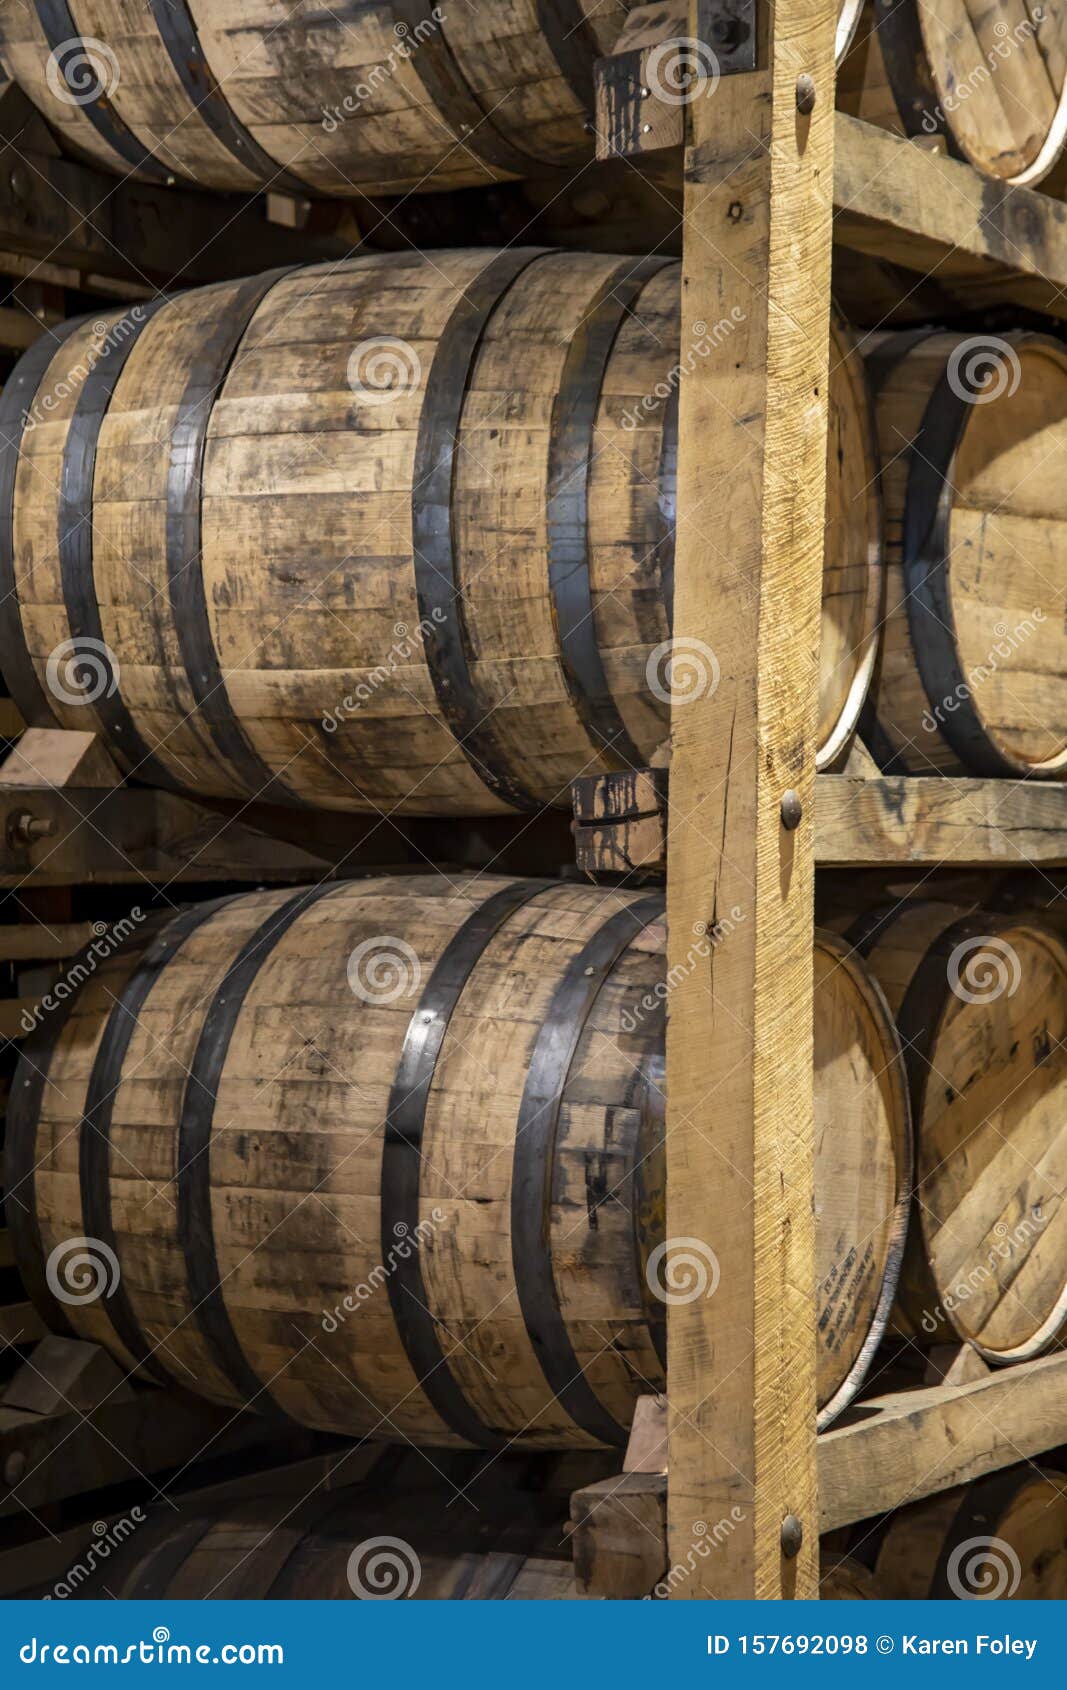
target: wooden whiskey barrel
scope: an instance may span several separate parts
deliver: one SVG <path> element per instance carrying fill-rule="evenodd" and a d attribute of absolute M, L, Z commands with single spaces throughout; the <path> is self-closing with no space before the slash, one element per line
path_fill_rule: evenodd
<path fill-rule="evenodd" d="M 884 1598 L 884 1593 L 870 1570 L 861 1563 L 848 1556 L 829 1552 L 823 1548 L 820 1563 L 819 1600 L 877 1600 Z"/>
<path fill-rule="evenodd" d="M 921 901 L 871 912 L 849 933 L 895 1011 L 908 1069 L 916 1145 L 916 1200 L 893 1325 L 921 1343 L 955 1337 L 969 1341 L 990 1362 L 1007 1362 L 1036 1356 L 1056 1338 L 1067 1312 L 1067 1213 L 1061 1201 L 1067 1141 L 1067 947 L 1050 926 L 1038 917 Z"/>
<path fill-rule="evenodd" d="M 169 184 L 179 180 L 210 188 L 349 196 L 447 189 L 542 173 L 591 158 L 592 66 L 614 44 L 631 0 L 478 0 L 453 8 L 426 0 L 339 0 L 332 6 L 293 5 L 284 0 L 106 0 L 35 0 L 0 9 L 0 60 L 67 145 L 113 171 Z"/>
<path fill-rule="evenodd" d="M 666 1300 L 713 1294 L 719 1276 L 713 1238 L 665 1240 L 662 1148 L 664 979 L 662 898 L 484 876 L 453 886 L 438 874 L 244 895 L 183 911 L 144 950 L 103 961 L 68 1010 L 26 1043 L 9 1113 L 6 1164 L 9 1219 L 27 1289 L 50 1321 L 209 1397 L 326 1430 L 489 1448 L 624 1445 L 638 1394 L 662 1388 Z M 907 1108 L 896 1036 L 881 994 L 829 935 L 816 948 L 819 1402 L 826 1419 L 856 1390 L 891 1306 L 909 1186 Z M 78 1300 L 60 1274 L 87 1249 L 107 1294 Z M 692 966 L 707 966 L 708 938 L 696 936 Z"/>
<path fill-rule="evenodd" d="M 420 1453 L 395 1447 L 377 1455 L 366 1476 L 357 1475 L 362 1451 L 338 1461 L 337 1473 L 357 1481 L 327 1488 L 305 1480 L 296 1491 L 272 1493 L 269 1473 L 260 1496 L 221 1503 L 174 1498 L 126 1534 L 104 1533 L 75 1559 L 79 1572 L 56 1587 L 58 1596 L 90 1600 L 177 1600 L 513 1600 L 576 1599 L 577 1593 L 566 1530 L 570 1490 L 583 1481 L 576 1464 L 598 1463 L 597 1477 L 608 1477 L 601 1456 L 480 1457 L 440 1451 L 431 1466 Z"/>
<path fill-rule="evenodd" d="M 565 806 L 577 774 L 647 765 L 668 731 L 669 703 L 718 684 L 718 660 L 709 648 L 671 647 L 678 370 L 740 324 L 681 324 L 677 263 L 525 249 L 380 256 L 216 286 L 68 328 L 61 345 L 42 339 L 15 370 L 0 406 L 0 650 L 13 694 L 31 723 L 97 728 L 125 768 L 149 783 L 326 808 L 466 814 Z M 863 374 L 839 328 L 834 336 L 820 701 L 820 764 L 837 755 L 855 726 L 875 661 L 881 603 L 880 530 Z"/>
<path fill-rule="evenodd" d="M 964 158 L 985 174 L 1012 184 L 1037 185 L 1061 192 L 1063 176 L 1061 156 L 1067 134 L 1067 19 L 1061 6 L 1038 6 L 999 0 L 969 0 L 963 5 L 947 6 L 939 0 L 874 0 L 867 6 L 838 79 L 838 105 L 857 116 Z"/>
<path fill-rule="evenodd" d="M 1067 346 L 1036 332 L 994 337 L 920 333 L 886 336 L 872 356 L 886 517 L 887 607 L 880 675 L 872 693 L 868 743 L 883 766 L 917 774 L 968 772 L 986 776 L 1067 777 L 1067 631 L 1061 611 L 1067 584 Z"/>
<path fill-rule="evenodd" d="M 890 1518 L 876 1559 L 875 1574 L 880 1593 L 889 1599 L 1028 1599 L 1063 1600 L 1067 1595 L 1067 1476 L 1024 1463 L 992 1474 L 968 1486 L 946 1491 L 896 1511 Z"/>

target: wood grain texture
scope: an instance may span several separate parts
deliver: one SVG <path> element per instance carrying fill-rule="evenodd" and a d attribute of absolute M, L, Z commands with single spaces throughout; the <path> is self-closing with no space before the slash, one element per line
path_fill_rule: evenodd
<path fill-rule="evenodd" d="M 392 0 L 369 8 L 359 0 L 341 0 L 328 10 L 301 0 L 175 0 L 160 18 L 144 0 L 72 0 L 71 15 L 84 44 L 68 43 L 70 90 L 50 62 L 48 41 L 34 5 L 5 7 L 0 18 L 0 52 L 11 75 L 70 147 L 125 175 L 130 159 L 94 126 L 88 92 L 102 86 L 109 110 L 158 169 L 204 187 L 243 191 L 295 182 L 315 194 L 358 196 L 485 184 L 524 172 L 583 162 L 592 152 L 584 126 L 592 101 L 592 63 L 611 47 L 627 10 L 624 0 L 578 0 L 554 13 L 551 39 L 537 0 L 483 0 L 453 10 Z M 196 54 L 203 68 L 192 86 L 186 72 Z M 245 135 L 245 145 L 226 143 L 222 129 Z"/>
<path fill-rule="evenodd" d="M 255 1406 L 324 1430 L 536 1448 L 624 1441 L 639 1396 L 663 1385 L 663 1308 L 686 1282 L 687 1262 L 664 1252 L 662 1110 L 664 939 L 660 899 L 489 877 L 455 885 L 429 877 L 378 879 L 329 887 L 313 904 L 276 891 L 242 897 L 211 913 L 156 965 L 146 997 L 136 1004 L 129 981 L 141 957 L 105 961 L 84 984 L 53 1053 L 30 1045 L 25 1059 L 48 1069 L 39 1113 L 12 1149 L 37 1158 L 32 1188 L 13 1171 L 10 1184 L 35 1213 L 45 1256 L 71 1237 L 108 1234 L 121 1266 L 125 1325 L 105 1300 L 71 1310 L 79 1332 L 125 1359 L 149 1346 L 167 1374 L 217 1401 Z M 879 992 L 837 939 L 821 934 L 815 952 L 815 1256 L 806 1299 L 815 1309 L 817 1403 L 828 1421 L 860 1386 L 892 1303 L 910 1161 L 899 1047 Z M 137 1009 L 106 1120 L 86 1100 L 103 1089 L 101 1050 Z M 229 1002 L 236 1008 L 218 1079 L 203 1063 Z M 622 1429 L 616 1441 L 570 1391 L 570 1373 L 580 1373 L 598 1410 Z M 398 1152 L 414 1146 L 415 1176 L 406 1207 L 398 1205 Z M 511 902 L 471 950 L 471 921 L 503 896 Z M 411 1308 L 425 1308 L 439 1339 L 432 1371 Z M 550 1303 L 530 1298 L 531 1269 L 541 1257 L 549 1273 Z M 625 916 L 615 955 L 595 960 L 592 945 Z M 444 1041 L 427 1071 L 417 1055 L 432 1023 Z M 275 939 L 263 923 L 289 907 L 297 916 Z M 442 1372 L 455 1380 L 467 1420 L 441 1392 Z M 247 981 L 238 962 L 252 939 L 262 953 Z M 574 1056 L 553 1074 L 544 1058 L 571 1041 Z M 562 1014 L 564 982 L 588 995 Z M 85 1159 L 106 1133 L 103 1173 Z M 446 975 L 458 993 L 450 1013 L 438 992 Z M 561 1335 L 568 1374 L 555 1386 Z M 206 1313 L 221 1295 L 226 1325 Z"/>
<path fill-rule="evenodd" d="M 749 916 L 674 992 L 668 1031 L 668 1234 L 712 1241 L 723 1267 L 715 1297 L 670 1309 L 670 1560 L 681 1561 L 697 1519 L 713 1522 L 740 1512 L 726 1568 L 698 1567 L 676 1594 L 691 1598 L 814 1596 L 817 1590 L 814 1333 L 812 1308 L 814 1120 L 808 1074 L 812 1032 L 810 978 L 805 964 L 812 917 L 811 798 L 814 786 L 819 565 L 824 515 L 833 113 L 834 8 L 789 0 L 772 10 L 766 72 L 723 78 L 713 99 L 693 102 L 686 165 L 687 254 L 683 287 L 683 338 L 693 317 L 715 317 L 735 303 L 745 315 L 737 335 L 682 382 L 675 637 L 715 651 L 720 681 L 673 708 L 668 903 L 671 965 L 682 964 L 694 928 L 740 906 Z M 806 1523 L 803 1550 L 792 1562 L 781 1555 L 780 1522 L 791 1512 Z M 806 814 L 796 833 L 782 830 L 779 805 L 787 788 L 797 789 Z M 822 92 L 809 119 L 796 113 L 798 65 Z"/>
<path fill-rule="evenodd" d="M 1060 682 L 1067 655 L 1060 601 L 1067 578 L 1063 542 L 1067 456 L 1067 352 L 1048 336 L 1025 334 L 870 337 L 886 511 L 887 606 L 885 632 L 869 742 L 884 766 L 894 772 L 1027 776 L 1055 779 L 1067 776 L 1067 721 Z"/>
<path fill-rule="evenodd" d="M 666 735 L 676 491 L 678 371 L 725 353 L 739 336 L 727 301 L 682 335 L 678 264 L 530 250 L 366 257 L 282 277 L 254 308 L 239 282 L 187 293 L 155 313 L 84 325 L 53 356 L 31 407 L 15 469 L 14 618 L 32 658 L 24 709 L 101 732 L 129 773 L 219 797 L 263 795 L 328 809 L 467 814 L 566 805 L 568 782 L 582 773 L 649 761 Z M 846 330 L 833 329 L 828 516 L 824 548 L 817 754 L 830 759 L 856 726 L 876 654 L 882 581 L 868 404 Z M 77 686 L 76 665 L 54 659 L 90 622 L 113 657 L 98 695 Z M 97 389 L 121 354 L 128 358 L 94 436 L 88 370 Z M 68 491 L 95 439 L 91 484 L 74 515 Z"/>
<path fill-rule="evenodd" d="M 1062 1600 L 1067 1596 L 1067 1479 L 1063 1474 L 1024 1463 L 909 1506 L 892 1515 L 878 1551 L 874 1572 L 881 1596 L 893 1600 L 921 1599 Z"/>
<path fill-rule="evenodd" d="M 903 1502 L 929 1496 L 1060 1446 L 1067 1437 L 1067 1356 L 1059 1353 L 998 1370 L 971 1384 L 902 1391 L 867 1399 L 862 1419 L 823 1434 L 818 1443 L 822 1530 L 826 1531 L 900 1507 Z"/>
<path fill-rule="evenodd" d="M 897 5 L 869 4 L 839 76 L 839 106 L 851 114 L 948 149 L 989 177 L 1015 185 L 1035 185 L 1052 176 L 1049 186 L 1059 192 L 1062 175 L 1056 169 L 1063 148 L 1067 118 L 1064 75 L 1067 23 L 1060 8 L 1029 8 L 1024 0 L 907 0 Z"/>

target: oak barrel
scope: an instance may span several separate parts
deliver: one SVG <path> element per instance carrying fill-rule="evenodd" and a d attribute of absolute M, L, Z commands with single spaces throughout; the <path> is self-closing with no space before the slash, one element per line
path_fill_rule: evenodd
<path fill-rule="evenodd" d="M 852 114 L 965 159 L 988 176 L 1016 185 L 1045 184 L 1046 191 L 1063 191 L 1062 153 L 1067 132 L 1067 14 L 1061 5 L 1040 5 L 1021 0 L 972 0 L 950 5 L 944 0 L 874 0 L 866 8 L 838 77 L 838 105 Z"/>
<path fill-rule="evenodd" d="M 497 1448 L 625 1445 L 637 1396 L 662 1388 L 666 1301 L 714 1294 L 719 1279 L 713 1239 L 664 1239 L 663 1099 L 665 974 L 662 894 L 604 893 L 590 887 L 485 876 L 453 885 L 437 876 L 394 877 L 240 896 L 182 911 L 145 949 L 110 957 L 23 1051 L 8 1119 L 6 1164 L 9 1219 L 26 1287 L 49 1321 L 205 1395 L 328 1431 Z M 883 997 L 837 938 L 816 944 L 816 1023 L 818 1396 L 825 1422 L 855 1393 L 889 1313 L 902 1244 L 909 1176 L 906 1096 L 896 1037 Z M 694 936 L 692 967 L 709 967 L 710 939 Z"/>
<path fill-rule="evenodd" d="M 592 156 L 593 63 L 614 45 L 631 0 L 475 0 L 453 7 L 422 0 L 339 0 L 329 6 L 286 0 L 77 0 L 35 0 L 0 8 L 0 59 L 67 145 L 110 170 L 159 183 L 188 182 L 215 189 L 340 196 L 404 193 L 479 185 L 582 163 Z"/>
<path fill-rule="evenodd" d="M 1067 585 L 1067 346 L 1038 333 L 964 336 L 923 332 L 882 337 L 870 359 L 882 460 L 886 526 L 887 606 L 880 675 L 872 694 L 865 737 L 883 767 L 916 774 L 969 772 L 985 776 L 1067 777 L 1067 633 L 1061 599 Z"/>
<path fill-rule="evenodd" d="M 993 1473 L 970 1485 L 946 1491 L 892 1513 L 874 1565 L 880 1594 L 891 1599 L 994 1600 L 1067 1599 L 1067 1477 L 1027 1462 Z"/>
<path fill-rule="evenodd" d="M 1067 1212 L 1062 1205 L 1067 1147 L 1067 946 L 1042 918 L 919 900 L 869 912 L 849 933 L 896 1012 L 908 1072 L 916 1140 L 915 1203 L 893 1326 L 919 1341 L 968 1340 L 989 1362 L 1006 1362 L 1034 1357 L 1055 1340 L 1067 1313 Z"/>
<path fill-rule="evenodd" d="M 478 1457 L 458 1452 L 437 1452 L 432 1465 L 421 1452 L 395 1447 L 371 1457 L 368 1446 L 328 1462 L 334 1470 L 328 1485 L 305 1479 L 295 1488 L 272 1490 L 272 1476 L 264 1473 L 261 1493 L 224 1501 L 168 1496 L 167 1505 L 92 1540 L 54 1591 L 59 1598 L 137 1600 L 521 1600 L 576 1599 L 577 1593 L 566 1527 L 571 1490 L 594 1477 L 609 1478 L 613 1458 L 593 1455 Z"/>
<path fill-rule="evenodd" d="M 670 697 L 685 702 L 719 684 L 718 658 L 708 646 L 671 645 L 679 371 L 732 334 L 744 359 L 744 317 L 681 325 L 678 263 L 526 249 L 378 256 L 220 285 L 69 328 L 64 342 L 39 341 L 17 368 L 0 403 L 0 653 L 12 692 L 31 724 L 97 728 L 125 768 L 142 780 L 217 795 L 341 809 L 470 814 L 567 806 L 569 782 L 581 773 L 646 766 L 668 731 Z M 879 514 L 863 371 L 839 327 L 834 332 L 819 729 L 820 765 L 838 755 L 856 724 L 875 662 L 882 596 Z"/>

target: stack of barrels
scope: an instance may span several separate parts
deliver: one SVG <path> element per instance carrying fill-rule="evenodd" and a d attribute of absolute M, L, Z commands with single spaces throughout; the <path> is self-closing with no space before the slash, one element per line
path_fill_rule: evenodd
<path fill-rule="evenodd" d="M 647 766 L 664 744 L 679 691 L 711 682 L 714 654 L 672 637 L 680 380 L 738 325 L 690 320 L 672 260 L 513 248 L 374 255 L 223 283 L 65 324 L 29 349 L 0 397 L 0 648 L 11 694 L 29 724 L 94 730 L 129 779 L 214 799 L 339 811 L 472 816 L 565 808 L 576 776 Z M 330 1433 L 484 1451 L 621 1451 L 639 1395 L 665 1388 L 665 1309 L 716 1288 L 715 1241 L 667 1237 L 664 1194 L 665 927 L 660 894 L 539 879 L 426 873 L 222 897 L 133 930 L 26 1043 L 13 1085 L 6 1148 L 7 1217 L 25 1284 L 51 1328 L 105 1346 L 125 1367 L 227 1405 Z M 1057 930 L 1023 908 L 986 910 L 922 899 L 854 915 L 814 941 L 818 1424 L 828 1426 L 855 1397 L 887 1332 L 922 1346 L 954 1338 L 995 1364 L 1035 1356 L 1057 1339 L 1067 1310 L 1059 1202 L 1067 1147 L 1067 949 Z M 1067 351 L 1046 334 L 855 336 L 832 326 L 817 767 L 840 768 L 859 728 L 886 770 L 1065 778 Z M 192 0 L 125 9 L 83 0 L 78 25 L 99 37 L 58 39 L 65 9 L 38 1 L 0 19 L 2 60 L 75 148 L 116 169 L 219 188 L 341 194 L 464 186 L 582 162 L 593 62 L 619 32 L 625 0 L 472 5 L 446 17 L 399 0 L 296 18 L 277 0 L 227 10 Z M 390 1526 L 390 1511 L 346 1494 L 287 1523 L 271 1504 L 193 1520 L 126 1557 L 125 1595 L 355 1594 L 347 1544 Z M 1024 36 L 1012 76 L 1038 100 L 976 137 L 944 96 L 939 131 L 990 174 L 1027 181 L 1051 169 L 1059 143 L 1063 51 L 1043 17 Z M 877 1558 L 828 1567 L 827 1590 L 858 1597 L 909 1582 L 942 1594 L 942 1566 L 977 1506 L 993 1509 L 1009 1538 L 1037 1507 L 1027 1488 L 944 1500 L 916 1534 L 941 1546 L 933 1569 L 892 1526 Z M 537 1516 L 525 1538 L 426 1549 L 424 1595 L 573 1594 Z M 895 3 L 877 41 L 900 125 L 961 74 L 921 0 Z M 847 62 L 873 64 L 876 36 L 861 22 Z M 730 934 L 694 934 L 693 969 Z M 867 116 L 884 100 L 873 73 L 860 87 Z"/>

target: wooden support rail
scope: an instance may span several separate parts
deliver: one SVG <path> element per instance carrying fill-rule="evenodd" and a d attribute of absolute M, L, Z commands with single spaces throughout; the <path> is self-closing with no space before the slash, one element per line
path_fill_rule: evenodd
<path fill-rule="evenodd" d="M 667 1239 L 714 1248 L 720 1272 L 715 1294 L 667 1304 L 670 1399 L 670 1537 L 680 1555 L 697 1521 L 738 1518 L 727 1571 L 702 1568 L 677 1591 L 686 1597 L 813 1597 L 817 1588 L 815 1449 L 812 1032 L 812 825 L 817 669 L 812 663 L 820 606 L 825 470 L 835 15 L 833 0 L 781 0 L 760 8 L 760 70 L 726 76 L 687 105 L 682 347 L 729 313 L 737 327 L 681 378 L 673 650 L 704 669 L 703 682 L 673 701 L 668 906 L 670 964 L 683 970 L 672 997 L 667 1040 Z M 693 938 L 737 902 L 753 915 L 721 957 L 685 967 Z M 792 792 L 803 815 L 794 832 L 783 822 L 783 800 Z M 707 8 L 693 0 L 689 34 L 699 41 Z"/>

